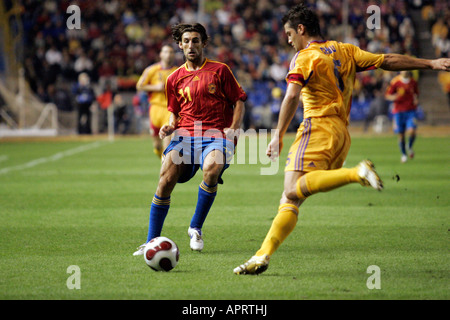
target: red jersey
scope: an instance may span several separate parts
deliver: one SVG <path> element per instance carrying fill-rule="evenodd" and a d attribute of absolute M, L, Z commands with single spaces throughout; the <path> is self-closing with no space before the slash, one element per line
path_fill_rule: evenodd
<path fill-rule="evenodd" d="M 387 89 L 387 94 L 397 94 L 397 97 L 394 102 L 394 108 L 392 113 L 396 113 L 409 111 L 416 110 L 417 106 L 414 100 L 414 96 L 418 94 L 418 87 L 417 83 L 412 77 L 408 83 L 404 83 L 400 75 L 393 78 L 390 83 L 389 87 Z"/>
<path fill-rule="evenodd" d="M 206 59 L 204 64 L 198 70 L 192 71 L 188 70 L 186 63 L 173 72 L 167 79 L 165 88 L 169 111 L 181 117 L 177 128 L 186 129 L 193 137 L 194 133 L 194 122 L 201 122 L 202 133 L 210 129 L 216 129 L 222 131 L 232 124 L 234 105 L 239 100 L 245 101 L 248 97 L 233 75 L 232 71 L 226 64 Z"/>

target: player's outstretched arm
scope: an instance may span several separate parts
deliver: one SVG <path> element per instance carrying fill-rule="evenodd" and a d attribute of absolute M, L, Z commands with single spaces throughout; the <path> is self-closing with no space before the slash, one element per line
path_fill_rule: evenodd
<path fill-rule="evenodd" d="M 424 59 L 411 57 L 406 55 L 396 54 L 385 54 L 385 58 L 380 68 L 385 70 L 394 71 L 410 70 L 423 69 L 428 69 L 444 71 L 450 71 L 450 58 L 428 59 Z"/>

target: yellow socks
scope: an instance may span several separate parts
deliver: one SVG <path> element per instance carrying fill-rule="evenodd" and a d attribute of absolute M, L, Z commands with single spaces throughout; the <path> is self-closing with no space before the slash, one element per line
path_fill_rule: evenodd
<path fill-rule="evenodd" d="M 347 184 L 360 181 L 358 174 L 358 170 L 356 167 L 350 169 L 344 168 L 333 170 L 319 170 L 310 172 L 302 176 L 297 182 L 297 195 L 300 199 L 304 199 L 313 194 L 320 192 L 324 192 L 329 191 Z"/>
<path fill-rule="evenodd" d="M 329 191 L 347 184 L 355 182 L 360 182 L 360 178 L 358 175 L 358 169 L 356 167 L 350 169 L 344 168 L 333 170 L 319 170 L 310 172 L 302 176 L 297 182 L 296 188 L 299 199 L 303 200 L 309 196 L 316 193 Z M 281 244 L 295 228 L 298 218 L 298 207 L 292 204 L 285 203 L 279 206 L 278 213 L 274 220 L 270 229 L 260 249 L 256 252 L 255 256 L 261 256 L 266 254 L 270 256 L 276 251 Z"/>
<path fill-rule="evenodd" d="M 162 158 L 163 150 L 164 149 L 160 149 L 154 148 L 153 150 L 154 154 L 158 156 L 160 158 Z"/>
<path fill-rule="evenodd" d="M 257 251 L 256 256 L 260 256 L 266 254 L 270 256 L 274 253 L 295 227 L 298 219 L 298 207 L 294 205 L 290 204 L 281 204 L 278 210 L 278 213 L 274 220 L 270 229 L 260 249 Z"/>

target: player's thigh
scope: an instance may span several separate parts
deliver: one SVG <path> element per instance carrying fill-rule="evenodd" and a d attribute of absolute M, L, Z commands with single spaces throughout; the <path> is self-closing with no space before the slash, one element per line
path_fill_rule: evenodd
<path fill-rule="evenodd" d="M 291 171 L 308 172 L 316 170 L 329 170 L 331 166 L 335 166 L 336 158 L 341 158 L 347 154 L 350 143 L 350 138 L 347 128 L 343 122 L 338 117 L 332 117 L 314 118 L 306 119 L 300 127 L 295 140 L 290 148 L 285 168 L 285 172 Z"/>
<path fill-rule="evenodd" d="M 212 179 L 217 180 L 219 176 L 223 170 L 225 165 L 225 157 L 224 153 L 220 150 L 216 149 L 213 149 L 207 153 L 203 160 L 202 169 L 204 178 L 208 178 L 209 177 Z"/>
<path fill-rule="evenodd" d="M 400 112 L 393 115 L 393 129 L 394 133 L 399 134 L 404 134 L 404 133 L 406 129 L 406 119 L 404 113 Z"/>
<path fill-rule="evenodd" d="M 180 177 L 184 175 L 189 166 L 183 163 L 178 163 L 176 160 L 179 155 L 177 150 L 172 150 L 166 154 L 161 166 L 160 175 L 159 181 L 157 189 L 157 195 L 163 197 L 169 197 Z"/>
<path fill-rule="evenodd" d="M 405 127 L 406 125 L 406 130 L 410 132 L 416 130 L 417 126 L 417 121 L 416 112 L 414 111 L 409 111 L 406 117 L 406 122 Z"/>

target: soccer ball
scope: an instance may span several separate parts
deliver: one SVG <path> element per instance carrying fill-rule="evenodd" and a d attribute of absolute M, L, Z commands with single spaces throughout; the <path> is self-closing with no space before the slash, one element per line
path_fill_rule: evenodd
<path fill-rule="evenodd" d="M 156 237 L 147 243 L 144 250 L 144 258 L 147 265 L 152 269 L 156 271 L 169 271 L 173 269 L 177 264 L 179 259 L 179 250 L 175 242 L 166 237 Z"/>

